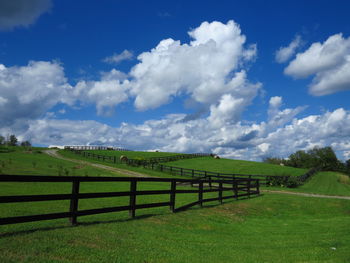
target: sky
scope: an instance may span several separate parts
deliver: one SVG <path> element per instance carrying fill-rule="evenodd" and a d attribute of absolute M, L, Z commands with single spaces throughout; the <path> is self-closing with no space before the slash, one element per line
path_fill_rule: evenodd
<path fill-rule="evenodd" d="M 295 151 L 328 146 L 332 146 L 340 160 L 350 159 L 350 25 L 348 16 L 350 2 L 345 0 L 291 1 L 256 0 L 236 1 L 163 1 L 107 0 L 101 1 L 83 0 L 0 0 L 0 136 L 15 134 L 21 141 L 28 140 L 35 146 L 64 145 L 108 145 L 137 150 L 154 150 L 189 153 L 198 152 L 210 152 L 229 158 L 261 161 L 267 157 L 287 157 Z"/>

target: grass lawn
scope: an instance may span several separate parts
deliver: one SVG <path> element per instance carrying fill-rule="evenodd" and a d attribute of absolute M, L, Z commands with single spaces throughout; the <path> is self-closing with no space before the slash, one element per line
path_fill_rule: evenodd
<path fill-rule="evenodd" d="M 81 155 L 76 154 L 70 151 L 64 150 L 60 150 L 59 153 L 61 155 L 68 158 L 86 161 L 93 163 L 103 164 L 104 165 L 123 169 L 132 171 L 137 172 L 151 176 L 157 177 L 170 178 L 168 177 L 181 178 L 185 179 L 188 177 L 180 176 L 172 176 L 166 173 L 164 173 L 141 167 L 142 166 L 138 167 L 129 166 L 125 164 L 116 163 L 116 164 L 109 162 L 105 162 L 101 160 L 91 158 L 87 158 Z M 115 153 L 118 151 L 90 151 L 98 154 L 95 152 L 99 152 L 99 154 L 107 155 L 107 153 Z"/>
<path fill-rule="evenodd" d="M 82 165 L 59 159 L 51 157 L 43 153 L 44 148 L 35 148 L 31 151 L 24 150 L 22 147 L 13 147 L 12 150 L 14 151 L 7 153 L 0 153 L 0 174 L 35 175 L 52 175 L 87 176 L 91 175 L 98 176 L 122 176 L 122 175 L 104 170 Z"/>
<path fill-rule="evenodd" d="M 50 220 L 46 221 L 0 226 L 0 262 L 123 262 L 127 263 L 146 262 L 262 262 L 348 262 L 350 258 L 350 200 L 312 198 L 268 193 L 259 197 L 237 201 L 229 200 L 223 205 L 213 202 L 207 204 L 202 209 L 195 207 L 186 211 L 172 214 L 167 207 L 137 210 L 137 219 L 131 220 L 127 212 L 111 213 L 82 217 L 78 218 L 79 225 L 75 227 L 70 226 L 67 219 Z M 68 167 L 75 164 L 61 161 L 39 153 L 25 153 L 18 151 L 13 154 L 9 165 L 8 154 L 0 154 L 0 162 L 5 161 L 5 169 L 11 169 L 17 173 L 57 175 L 58 170 L 52 168 L 59 163 Z M 0 217 L 68 211 L 70 201 L 39 202 L 0 204 Z M 44 184 L 38 183 L 0 183 L 1 195 L 67 193 L 71 192 L 71 185 L 67 183 Z M 115 198 L 88 199 L 79 202 L 79 209 L 85 209 L 123 205 L 127 205 L 128 197 Z M 125 191 L 129 189 L 129 183 L 82 183 L 81 192 Z M 137 203 L 169 201 L 168 195 L 137 197 Z M 139 184 L 138 189 L 170 189 L 167 183 L 144 183 Z M 197 200 L 197 195 L 185 194 L 178 197 L 176 201 L 177 206 Z M 320 185 L 329 183 L 332 179 L 319 182 Z M 306 190 L 317 187 L 304 185 Z M 204 198 L 208 198 L 214 193 L 206 193 Z M 33 157 L 38 163 L 33 167 Z M 96 175 L 92 169 L 90 175 Z M 97 168 L 95 173 L 102 172 Z"/>
<path fill-rule="evenodd" d="M 206 207 L 202 209 L 195 208 L 184 212 L 172 214 L 165 207 L 137 212 L 138 218 L 130 221 L 126 213 L 113 213 L 79 218 L 80 226 L 70 227 L 65 219 L 5 226 L 0 226 L 0 262 L 173 262 L 336 262 L 347 262 L 350 257 L 350 202 L 346 200 L 334 200 L 274 194 L 266 194 L 261 197 L 238 201 L 231 201 L 219 206 Z"/>
<path fill-rule="evenodd" d="M 118 158 L 123 155 L 128 157 L 130 159 L 145 159 L 155 157 L 159 157 L 170 156 L 179 155 L 180 153 L 158 152 L 152 152 L 132 151 L 121 151 L 101 150 L 88 150 L 85 152 L 90 152 L 92 153 L 104 155 L 109 156 L 115 156 Z"/>
<path fill-rule="evenodd" d="M 170 162 L 165 164 L 168 165 L 178 167 L 194 169 L 199 170 L 203 170 L 215 172 L 228 173 L 244 174 L 263 175 L 289 175 L 296 176 L 301 175 L 307 172 L 307 169 L 303 169 L 290 167 L 282 166 L 259 162 L 245 161 L 241 160 L 223 159 L 215 159 L 211 157 L 203 157 L 201 158 L 187 159 Z"/>
<path fill-rule="evenodd" d="M 305 184 L 296 188 L 286 188 L 266 187 L 262 189 L 270 190 L 281 190 L 299 192 L 319 194 L 329 195 L 350 196 L 350 177 L 346 175 L 336 172 L 319 172 L 308 180 Z"/>

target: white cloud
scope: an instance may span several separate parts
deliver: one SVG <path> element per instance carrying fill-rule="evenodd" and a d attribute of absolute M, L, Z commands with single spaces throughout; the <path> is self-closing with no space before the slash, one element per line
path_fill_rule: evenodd
<path fill-rule="evenodd" d="M 114 54 L 103 59 L 103 63 L 104 62 L 112 64 L 117 64 L 125 60 L 130 60 L 134 57 L 133 52 L 126 50 L 125 49 L 122 53 L 118 54 Z"/>
<path fill-rule="evenodd" d="M 69 104 L 73 102 L 68 94 L 72 88 L 66 81 L 62 66 L 55 62 L 44 62 L 40 61 L 36 62 L 32 61 L 27 66 L 17 67 L 6 67 L 0 64 L 0 125 L 10 125 L 14 123 L 19 119 L 34 119 L 42 117 L 51 107 L 60 102 Z"/>
<path fill-rule="evenodd" d="M 109 72 L 101 74 L 101 80 L 97 81 L 82 81 L 78 82 L 75 88 L 73 93 L 75 98 L 79 99 L 83 103 L 92 103 L 96 104 L 97 114 L 102 115 L 111 115 L 114 111 L 114 107 L 119 104 L 127 100 L 128 96 L 127 91 L 129 87 L 129 82 L 126 78 L 125 74 L 114 69 Z"/>
<path fill-rule="evenodd" d="M 319 96 L 330 94 L 340 91 L 350 89 L 350 38 L 345 38 L 340 34 L 330 36 L 324 43 L 313 43 L 305 52 L 297 54 L 296 58 L 285 68 L 285 74 L 298 78 L 304 78 L 310 76 L 314 76 L 314 77 L 309 90 L 312 95 Z"/>
<path fill-rule="evenodd" d="M 277 49 L 275 56 L 275 60 L 279 63 L 283 63 L 287 61 L 294 55 L 296 51 L 300 46 L 302 41 L 301 42 L 301 38 L 298 34 L 287 47 L 280 47 L 278 51 Z"/>
<path fill-rule="evenodd" d="M 10 30 L 16 27 L 21 26 L 25 27 L 33 24 L 40 15 L 46 12 L 50 9 L 52 5 L 52 1 L 50 0 L 2 0 L 0 3 L 0 30 Z"/>
<path fill-rule="evenodd" d="M 254 85 L 249 82 L 246 77 L 246 71 L 241 68 L 244 62 L 253 60 L 256 54 L 256 46 L 252 45 L 246 49 L 244 46 L 246 39 L 241 33 L 239 26 L 234 21 L 230 21 L 226 24 L 215 22 L 210 23 L 204 22 L 198 27 L 190 31 L 189 34 L 193 40 L 188 44 L 182 44 L 178 41 L 171 39 L 162 40 L 157 46 L 149 52 L 145 52 L 138 56 L 140 63 L 131 69 L 130 76 L 132 77 L 131 86 L 131 93 L 135 98 L 135 107 L 140 110 L 144 110 L 158 107 L 169 102 L 171 98 L 180 94 L 189 94 L 191 98 L 200 103 L 208 105 L 217 104 L 224 94 L 230 94 L 233 98 L 246 100 L 250 101 L 252 96 L 254 97 L 260 86 L 259 84 Z M 247 103 L 242 103 L 242 105 L 247 105 Z"/>

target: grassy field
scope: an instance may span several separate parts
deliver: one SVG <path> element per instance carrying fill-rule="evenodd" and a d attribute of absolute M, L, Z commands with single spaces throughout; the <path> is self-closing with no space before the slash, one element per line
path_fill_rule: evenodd
<path fill-rule="evenodd" d="M 78 155 L 70 151 L 63 150 L 59 150 L 59 154 L 65 157 L 78 160 L 88 161 L 92 163 L 96 163 L 105 165 L 107 166 L 119 168 L 136 172 L 151 176 L 158 177 L 166 177 L 164 178 L 172 177 L 171 175 L 164 173 L 148 169 L 146 169 L 142 167 L 137 167 L 129 166 L 125 164 L 121 164 L 119 163 L 115 164 L 110 162 L 104 162 L 100 160 L 89 158 L 83 157 L 85 156 Z M 91 151 L 96 154 L 98 153 L 102 155 L 103 154 L 107 155 L 109 153 L 114 153 L 111 151 Z M 175 176 L 175 178 L 181 178 L 185 179 L 188 177 Z M 148 152 L 147 154 L 146 152 L 144 156 L 148 156 Z M 114 151 L 115 154 L 118 151 Z"/>
<path fill-rule="evenodd" d="M 308 170 L 296 168 L 257 162 L 239 160 L 225 159 L 215 159 L 211 157 L 202 157 L 204 158 L 199 158 L 180 160 L 166 163 L 167 165 L 179 167 L 210 171 L 214 172 L 229 173 L 245 174 L 266 175 L 289 175 L 296 176 L 304 174 Z"/>
<path fill-rule="evenodd" d="M 226 201 L 224 206 L 212 201 L 202 209 L 195 207 L 184 212 L 172 214 L 167 207 L 137 210 L 137 219 L 130 220 L 127 212 L 111 213 L 78 218 L 79 225 L 75 227 L 69 226 L 68 220 L 64 219 L 0 226 L 0 262 L 123 262 L 127 263 L 174 262 L 184 263 L 191 262 L 348 262 L 350 258 L 350 200 L 312 198 L 269 193 L 259 197 L 236 201 Z M 76 164 L 60 161 L 40 153 L 25 153 L 17 150 L 10 158 L 8 154 L 0 154 L 0 162 L 5 161 L 4 171 L 12 171 L 23 174 L 48 174 L 57 175 L 58 171 L 57 163 L 67 168 Z M 0 204 L 0 213 L 2 217 L 67 211 L 69 207 L 69 201 L 49 201 L 43 202 Z M 67 193 L 71 192 L 71 185 L 66 183 L 45 184 L 31 183 L 0 183 L 1 195 Z M 325 189 L 325 184 L 343 184 L 347 187 L 347 178 L 334 174 L 320 173 L 303 186 L 303 191 Z M 79 209 L 125 205 L 129 202 L 127 197 L 90 199 L 79 202 Z M 129 187 L 128 183 L 82 183 L 81 192 L 127 191 Z M 168 201 L 168 196 L 157 196 L 138 197 L 137 203 L 146 203 L 156 201 Z M 167 183 L 142 183 L 138 189 L 169 189 Z M 177 206 L 194 201 L 197 197 L 191 194 L 184 194 L 176 200 Z M 96 175 L 102 171 L 100 169 L 89 170 L 89 175 Z M 346 191 L 340 187 L 327 191 L 330 193 Z M 77 175 L 85 175 L 76 169 Z M 36 160 L 37 164 L 33 167 L 32 160 Z M 334 181 L 334 176 L 340 179 Z M 209 193 L 204 197 L 210 197 Z"/>
<path fill-rule="evenodd" d="M 103 155 L 114 156 L 119 157 L 123 155 L 128 157 L 130 159 L 145 159 L 155 157 L 159 157 L 170 156 L 179 155 L 179 153 L 159 152 L 152 152 L 132 151 L 119 151 L 99 150 L 89 150 L 85 152 L 89 152 Z"/>
<path fill-rule="evenodd" d="M 37 175 L 45 175 L 86 176 L 92 175 L 97 176 L 121 176 L 121 174 L 115 173 L 100 169 L 94 168 L 90 166 L 79 165 L 68 161 L 62 160 L 57 159 L 49 156 L 42 152 L 46 149 L 40 148 L 35 148 L 29 152 L 21 147 L 13 147 L 11 152 L 7 153 L 0 153 L 0 174 Z"/>
<path fill-rule="evenodd" d="M 284 188 L 284 190 L 289 191 L 309 193 L 329 195 L 350 196 L 350 177 L 346 175 L 340 173 L 334 172 L 319 172 L 303 185 L 296 188 Z M 270 188 L 268 187 L 264 189 L 270 189 L 281 190 L 281 188 Z"/>
<path fill-rule="evenodd" d="M 350 255 L 350 202 L 346 200 L 332 200 L 273 194 L 266 194 L 261 197 L 248 200 L 232 201 L 220 206 L 214 206 L 201 209 L 191 209 L 182 213 L 172 214 L 166 209 L 155 209 L 138 212 L 138 218 L 130 221 L 126 213 L 116 213 L 79 218 L 80 225 L 71 228 L 65 220 L 57 220 L 0 227 L 0 262 L 155 262 L 318 262 L 348 262 Z"/>

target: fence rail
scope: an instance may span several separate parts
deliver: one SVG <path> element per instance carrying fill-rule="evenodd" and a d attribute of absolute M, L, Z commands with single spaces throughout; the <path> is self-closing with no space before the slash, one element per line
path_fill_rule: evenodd
<path fill-rule="evenodd" d="M 70 194 L 23 195 L 9 196 L 0 196 L 0 203 L 31 202 L 61 200 L 70 200 L 69 211 L 57 213 L 43 214 L 0 218 L 0 225 L 20 223 L 63 218 L 68 218 L 73 225 L 77 224 L 77 217 L 82 216 L 123 211 L 129 211 L 130 217 L 134 218 L 136 215 L 136 210 L 141 209 L 157 207 L 168 206 L 172 212 L 177 212 L 182 211 L 196 205 L 202 206 L 206 202 L 218 201 L 221 203 L 226 199 L 232 198 L 247 197 L 260 194 L 259 183 L 258 179 L 215 180 L 202 180 L 198 179 L 194 180 L 167 178 L 149 178 L 127 177 L 83 177 L 73 176 L 69 177 L 55 176 L 34 176 L 12 175 L 0 175 L 0 182 L 46 182 L 51 183 L 64 182 L 68 182 L 72 183 L 72 189 Z M 84 182 L 130 182 L 130 191 L 87 193 L 79 193 L 80 184 Z M 123 196 L 129 196 L 129 205 L 101 208 L 83 210 L 79 210 L 79 200 L 93 198 L 120 197 Z M 144 195 L 169 195 L 169 201 L 144 204 L 137 204 L 137 196 Z M 162 190 L 138 190 L 136 185 L 140 182 L 164 182 L 170 184 L 168 189 Z M 197 201 L 176 208 L 176 196 L 179 194 L 185 194 L 193 193 L 198 195 Z M 218 196 L 214 198 L 204 198 L 203 193 L 217 192 Z M 180 184 L 189 185 L 193 186 L 197 189 L 177 189 Z M 229 192 L 229 196 L 223 194 Z"/>
<path fill-rule="evenodd" d="M 133 159 L 126 159 L 125 164 L 133 166 L 142 166 L 149 169 L 156 170 L 180 176 L 186 176 L 194 178 L 211 179 L 211 178 L 224 179 L 246 178 L 253 179 L 251 178 L 259 179 L 261 185 L 287 185 L 289 184 L 294 187 L 305 182 L 319 170 L 318 168 L 312 168 L 304 174 L 299 176 L 293 176 L 267 175 L 224 173 L 192 169 L 165 165 L 161 163 L 185 159 L 202 157 L 213 156 L 213 154 L 205 153 L 195 153 L 193 154 L 188 154 L 159 157 L 154 157 L 143 160 Z M 93 158 L 104 161 L 116 163 L 123 163 L 114 156 L 108 156 L 96 154 L 79 150 L 69 149 L 77 154 L 83 155 L 84 157 Z"/>

